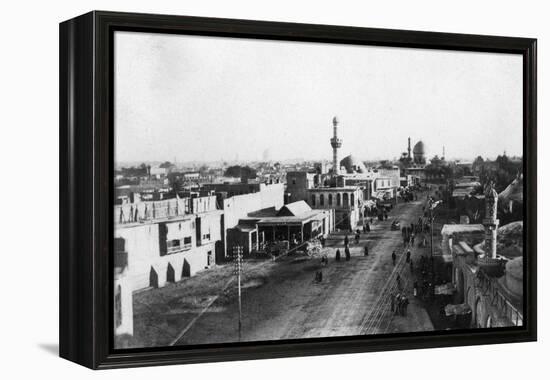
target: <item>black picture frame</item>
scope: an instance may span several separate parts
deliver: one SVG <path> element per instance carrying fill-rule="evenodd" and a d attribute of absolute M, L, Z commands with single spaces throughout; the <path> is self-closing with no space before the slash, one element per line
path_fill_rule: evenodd
<path fill-rule="evenodd" d="M 60 24 L 60 236 L 60 356 L 93 369 L 191 363 L 391 350 L 535 341 L 537 336 L 537 195 L 536 138 L 537 122 L 536 39 L 394 30 L 194 17 L 93 11 Z M 522 327 L 422 333 L 416 333 L 214 345 L 209 346 L 114 350 L 112 338 L 112 246 L 113 161 L 113 33 L 118 30 L 313 42 L 521 54 L 523 58 L 523 77 L 524 201 L 524 323 Z"/>

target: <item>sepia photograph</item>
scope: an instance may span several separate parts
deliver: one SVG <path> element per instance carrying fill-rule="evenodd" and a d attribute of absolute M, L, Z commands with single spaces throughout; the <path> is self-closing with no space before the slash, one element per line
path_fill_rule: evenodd
<path fill-rule="evenodd" d="M 524 326 L 524 149 L 523 56 L 515 54 L 174 34 L 116 31 L 114 35 L 113 98 L 114 183 L 113 194 L 113 338 L 115 349 L 202 345 L 413 333 L 467 331 L 473 332 Z"/>

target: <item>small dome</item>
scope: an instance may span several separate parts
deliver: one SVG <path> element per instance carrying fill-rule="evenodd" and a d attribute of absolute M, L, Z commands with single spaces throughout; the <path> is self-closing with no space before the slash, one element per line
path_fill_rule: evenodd
<path fill-rule="evenodd" d="M 523 256 L 523 220 L 509 223 L 498 228 L 497 252 L 501 256 L 511 259 Z"/>
<path fill-rule="evenodd" d="M 364 173 L 368 171 L 363 163 L 363 162 L 352 155 L 348 155 L 340 161 L 340 167 L 345 167 L 347 173 L 351 174 L 354 173 Z"/>
<path fill-rule="evenodd" d="M 423 142 L 422 141 L 418 141 L 415 145 L 413 149 L 413 154 L 418 155 L 424 155 L 425 153 L 425 147 Z"/>
<path fill-rule="evenodd" d="M 523 280 L 523 259 L 522 257 L 518 257 L 512 260 L 511 260 L 506 263 L 506 272 L 510 275 L 514 277 L 519 280 Z"/>

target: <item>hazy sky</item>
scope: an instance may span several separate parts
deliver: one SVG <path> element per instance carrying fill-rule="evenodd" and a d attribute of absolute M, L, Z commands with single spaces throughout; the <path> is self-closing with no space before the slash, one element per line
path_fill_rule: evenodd
<path fill-rule="evenodd" d="M 424 140 L 428 156 L 440 155 L 444 145 L 447 158 L 493 157 L 505 151 L 510 155 L 522 155 L 522 56 L 514 55 L 272 41 L 121 32 L 115 34 L 115 146 L 117 162 L 132 161 L 193 161 L 235 160 L 259 160 L 267 148 L 273 160 L 296 158 L 331 160 L 332 116 L 339 116 L 343 142 L 341 157 L 351 153 L 364 160 L 397 157 L 406 149 L 408 135 L 415 141 Z"/>

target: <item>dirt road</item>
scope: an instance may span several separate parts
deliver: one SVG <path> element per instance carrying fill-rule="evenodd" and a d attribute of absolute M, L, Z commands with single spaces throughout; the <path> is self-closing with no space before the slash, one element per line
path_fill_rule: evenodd
<path fill-rule="evenodd" d="M 400 253 L 397 266 L 392 265 L 391 254 L 395 249 L 399 254 L 403 248 L 401 232 L 390 230 L 391 222 L 396 219 L 406 225 L 416 221 L 422 212 L 422 203 L 417 201 L 397 205 L 391 212 L 387 221 L 376 221 L 370 233 L 362 234 L 358 245 L 353 240 L 353 235 L 349 234 L 352 259 L 345 262 L 343 253 L 345 232 L 331 234 L 326 244 L 329 261 L 328 266 L 322 267 L 319 259 L 288 257 L 264 268 L 261 274 L 247 279 L 243 295 L 243 318 L 242 341 L 248 341 L 370 334 L 389 332 L 428 330 L 432 329 L 428 316 L 422 308 L 413 303 L 408 317 L 394 317 L 389 311 L 388 299 L 383 296 L 396 289 L 395 277 L 400 271 L 406 284 L 408 270 Z M 229 289 L 226 294 L 198 319 L 177 342 L 177 344 L 194 344 L 238 341 L 237 320 L 238 314 L 235 299 L 235 289 Z M 323 271 L 323 280 L 320 284 L 313 280 L 317 270 Z M 336 249 L 341 249 L 342 260 L 336 263 L 334 256 Z M 369 256 L 364 256 L 364 245 L 369 245 Z M 393 318 L 402 318 L 395 324 Z"/>

